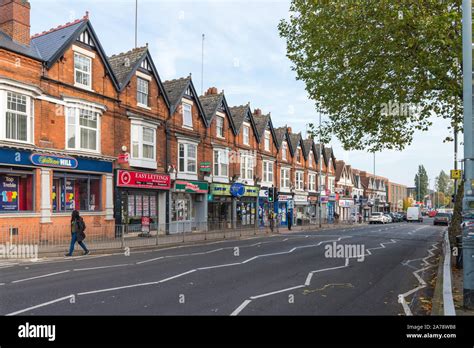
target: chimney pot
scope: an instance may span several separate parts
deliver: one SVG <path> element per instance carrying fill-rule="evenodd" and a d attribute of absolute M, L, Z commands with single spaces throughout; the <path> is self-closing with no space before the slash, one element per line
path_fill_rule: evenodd
<path fill-rule="evenodd" d="M 259 116 L 263 115 L 262 114 L 262 113 L 261 109 L 258 108 L 254 110 L 254 114 L 258 115 Z"/>
<path fill-rule="evenodd" d="M 289 133 L 291 134 L 292 132 L 292 128 L 291 127 L 287 127 Z"/>

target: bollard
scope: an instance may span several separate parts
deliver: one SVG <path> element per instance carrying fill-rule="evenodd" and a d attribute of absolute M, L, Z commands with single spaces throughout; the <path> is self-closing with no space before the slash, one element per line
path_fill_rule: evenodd
<path fill-rule="evenodd" d="M 464 307 L 468 309 L 474 309 L 474 234 L 472 231 L 473 234 L 465 233 L 462 240 L 463 262 L 463 282 L 464 290 L 463 288 Z"/>

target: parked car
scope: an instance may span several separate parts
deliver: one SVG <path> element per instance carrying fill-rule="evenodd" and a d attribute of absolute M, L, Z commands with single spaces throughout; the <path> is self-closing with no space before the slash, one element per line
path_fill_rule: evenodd
<path fill-rule="evenodd" d="M 384 224 L 388 223 L 388 220 L 386 216 L 381 212 L 374 212 L 369 218 L 369 224 L 379 223 Z"/>
<path fill-rule="evenodd" d="M 451 220 L 451 214 L 447 213 L 439 213 L 435 216 L 433 224 L 436 225 L 442 224 L 449 225 L 449 224 Z"/>
<path fill-rule="evenodd" d="M 432 218 L 436 216 L 438 212 L 435 210 L 431 210 L 428 214 L 429 217 Z"/>
<path fill-rule="evenodd" d="M 403 221 L 407 221 L 407 215 L 404 211 L 403 213 L 400 213 L 402 220 Z"/>
<path fill-rule="evenodd" d="M 414 221 L 419 222 L 423 222 L 423 219 L 420 207 L 409 207 L 407 210 L 407 221 L 410 222 Z"/>
<path fill-rule="evenodd" d="M 384 214 L 384 215 L 386 218 L 388 223 L 392 223 L 393 221 L 393 220 L 390 214 Z"/>
<path fill-rule="evenodd" d="M 394 212 L 396 213 L 391 213 L 392 218 L 393 222 L 399 222 L 403 221 L 403 218 L 401 214 Z"/>

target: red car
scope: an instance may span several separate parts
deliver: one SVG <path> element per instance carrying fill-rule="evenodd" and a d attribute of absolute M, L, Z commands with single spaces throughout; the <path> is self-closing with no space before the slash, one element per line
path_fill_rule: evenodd
<path fill-rule="evenodd" d="M 428 216 L 431 218 L 435 217 L 437 215 L 437 211 L 435 210 L 431 210 L 433 211 L 428 212 Z"/>

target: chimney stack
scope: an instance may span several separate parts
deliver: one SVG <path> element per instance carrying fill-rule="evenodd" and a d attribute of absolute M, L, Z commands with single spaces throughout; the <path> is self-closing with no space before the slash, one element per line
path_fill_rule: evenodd
<path fill-rule="evenodd" d="M 29 46 L 30 44 L 30 4 L 28 0 L 0 0 L 0 30 L 12 38 L 12 40 L 22 45 Z"/>
<path fill-rule="evenodd" d="M 288 133 L 291 134 L 292 134 L 292 128 L 291 127 L 287 127 Z"/>
<path fill-rule="evenodd" d="M 215 87 L 210 87 L 205 93 L 206 97 L 208 95 L 217 95 L 218 93 L 218 89 Z"/>
<path fill-rule="evenodd" d="M 254 114 L 260 116 L 262 115 L 262 113 L 261 109 L 257 108 L 258 109 L 254 109 Z"/>

